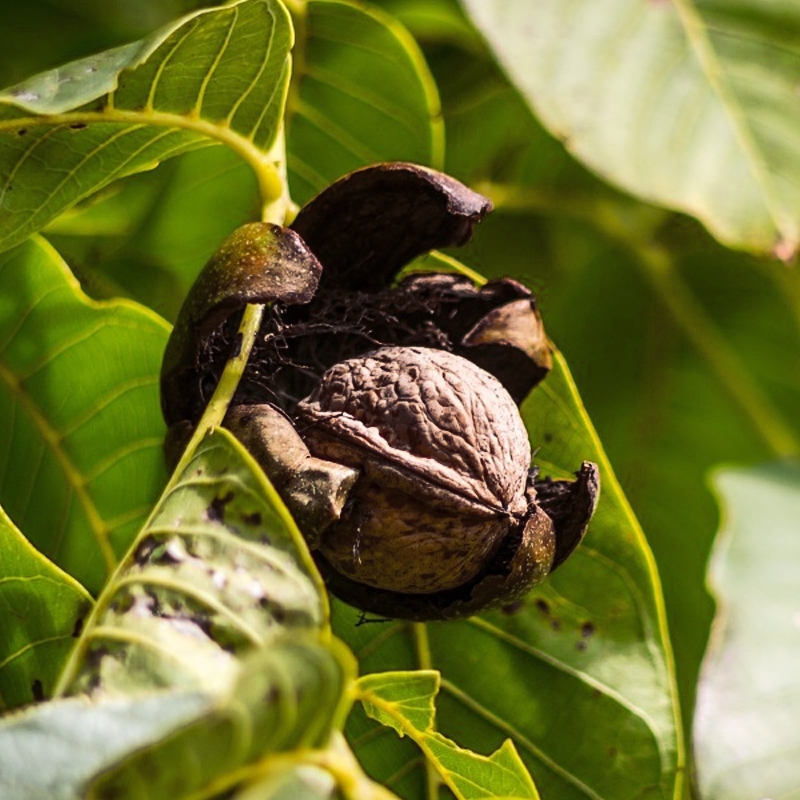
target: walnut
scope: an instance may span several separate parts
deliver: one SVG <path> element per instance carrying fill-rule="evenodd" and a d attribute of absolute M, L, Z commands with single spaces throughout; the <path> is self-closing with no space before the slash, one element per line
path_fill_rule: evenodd
<path fill-rule="evenodd" d="M 256 222 L 235 232 L 201 273 L 178 318 L 162 367 L 162 401 L 172 461 L 199 417 L 236 342 L 239 311 L 249 302 L 269 303 L 260 336 L 225 423 L 252 452 L 292 512 L 331 591 L 345 601 L 380 615 L 426 620 L 462 617 L 493 606 L 513 603 L 560 565 L 581 541 L 598 499 L 599 479 L 596 466 L 584 461 L 574 481 L 539 479 L 518 405 L 551 368 L 550 349 L 532 293 L 516 281 L 502 278 L 478 287 L 465 275 L 415 272 L 396 282 L 396 273 L 408 262 L 431 249 L 463 243 L 492 204 L 448 176 L 414 165 L 394 163 L 367 168 L 343 177 L 301 209 L 291 229 Z"/>
<path fill-rule="evenodd" d="M 318 550 L 332 565 L 352 579 L 377 588 L 420 594 L 456 588 L 474 578 L 494 555 L 509 528 L 518 524 L 529 507 L 524 493 L 531 457 L 527 434 L 515 404 L 499 381 L 467 360 L 447 352 L 424 348 L 389 347 L 339 363 L 326 372 L 310 397 L 298 405 L 297 413 L 309 451 L 318 457 L 359 469 L 363 477 L 348 513 L 324 534 Z"/>

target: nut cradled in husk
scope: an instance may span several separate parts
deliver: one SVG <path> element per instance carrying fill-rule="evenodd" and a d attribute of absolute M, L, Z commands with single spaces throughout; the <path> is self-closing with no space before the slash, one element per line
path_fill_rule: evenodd
<path fill-rule="evenodd" d="M 415 619 L 448 619 L 513 602 L 565 560 L 581 540 L 598 498 L 599 482 L 596 466 L 585 461 L 574 481 L 539 480 L 517 405 L 550 369 L 550 351 L 533 296 L 527 288 L 507 278 L 478 287 L 459 274 L 413 273 L 393 284 L 396 274 L 407 262 L 433 248 L 463 243 L 491 207 L 489 201 L 445 175 L 414 165 L 392 163 L 360 170 L 336 182 L 302 209 L 290 230 L 257 223 L 237 231 L 205 268 L 185 304 L 168 347 L 162 371 L 162 401 L 173 444 L 196 423 L 233 348 L 241 309 L 249 302 L 270 303 L 257 343 L 225 423 L 252 452 L 292 510 L 332 591 L 346 601 L 377 614 Z"/>

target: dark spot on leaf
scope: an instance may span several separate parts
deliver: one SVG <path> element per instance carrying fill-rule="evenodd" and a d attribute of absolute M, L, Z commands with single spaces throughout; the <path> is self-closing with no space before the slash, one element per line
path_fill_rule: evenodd
<path fill-rule="evenodd" d="M 588 645 L 586 641 L 582 640 L 581 640 L 577 642 L 575 646 L 578 651 L 582 652 L 586 650 Z"/>
<path fill-rule="evenodd" d="M 539 598 L 535 603 L 537 608 L 541 613 L 545 615 L 549 615 L 550 611 L 550 607 L 546 600 Z"/>
<path fill-rule="evenodd" d="M 262 534 L 259 538 L 259 542 L 263 545 L 268 546 L 271 544 L 271 540 L 269 536 L 265 534 Z"/>
<path fill-rule="evenodd" d="M 551 626 L 553 630 L 557 632 L 561 630 L 561 623 L 559 619 L 554 618 L 551 622 Z"/>
<path fill-rule="evenodd" d="M 522 610 L 524 606 L 524 602 L 521 598 L 511 603 L 503 605 L 501 608 L 502 613 L 508 615 L 512 615 L 516 614 Z"/>
<path fill-rule="evenodd" d="M 270 597 L 262 597 L 259 601 L 259 607 L 264 610 L 269 612 L 273 619 L 278 624 L 283 624 L 286 619 L 286 613 L 284 607 L 279 604 L 274 602 Z"/>
<path fill-rule="evenodd" d="M 271 686 L 263 697 L 263 702 L 267 704 L 273 704 L 277 703 L 280 697 L 280 692 L 277 687 Z"/>
<path fill-rule="evenodd" d="M 552 442 L 554 437 L 552 433 L 548 432 L 546 432 L 542 437 L 545 443 L 549 443 L 548 444 Z"/>
<path fill-rule="evenodd" d="M 35 679 L 31 685 L 31 692 L 33 697 L 36 702 L 40 702 L 44 700 L 44 692 L 42 683 L 39 679 Z"/>
<path fill-rule="evenodd" d="M 210 639 L 214 640 L 212 622 L 206 615 L 195 613 L 190 618 L 193 623 Z"/>
<path fill-rule="evenodd" d="M 146 593 L 148 600 L 148 607 L 153 616 L 157 617 L 166 616 L 170 616 L 165 613 L 160 599 L 153 591 L 147 591 Z"/>
<path fill-rule="evenodd" d="M 72 634 L 72 638 L 78 638 L 81 634 L 83 629 L 84 621 L 84 617 L 79 617 L 81 618 L 76 619 Z"/>
<path fill-rule="evenodd" d="M 87 127 L 86 123 L 74 123 L 69 126 L 71 130 L 79 130 L 83 129 Z"/>
<path fill-rule="evenodd" d="M 617 748 L 612 746 L 613 747 L 609 747 L 608 751 L 607 751 L 609 758 L 616 758 L 618 755 L 618 750 Z"/>
<path fill-rule="evenodd" d="M 27 130 L 26 128 L 21 128 L 17 130 L 17 135 L 22 136 L 26 135 L 28 131 Z"/>
<path fill-rule="evenodd" d="M 234 498 L 234 492 L 230 491 L 225 494 L 217 496 L 213 499 L 207 510 L 207 518 L 211 521 L 220 522 L 224 521 L 225 508 Z"/>
<path fill-rule="evenodd" d="M 137 565 L 142 566 L 148 563 L 157 543 L 152 537 L 147 537 L 138 546 L 134 555 L 134 560 Z"/>
<path fill-rule="evenodd" d="M 584 639 L 590 638 L 595 632 L 595 626 L 592 622 L 588 621 L 582 625 L 581 630 L 581 634 Z"/>
<path fill-rule="evenodd" d="M 262 524 L 262 516 L 260 512 L 257 511 L 250 514 L 244 514 L 242 517 L 243 522 L 247 525 L 257 527 Z"/>
<path fill-rule="evenodd" d="M 130 610 L 134 603 L 134 599 L 129 592 L 123 590 L 123 593 L 117 595 L 109 605 L 110 609 L 115 613 L 122 614 L 126 613 Z"/>

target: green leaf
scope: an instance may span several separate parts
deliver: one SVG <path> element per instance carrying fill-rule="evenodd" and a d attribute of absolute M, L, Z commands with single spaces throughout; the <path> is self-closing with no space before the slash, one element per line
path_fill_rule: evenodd
<path fill-rule="evenodd" d="M 297 756 L 289 756 L 288 763 L 302 764 L 304 750 L 320 747 L 327 742 L 333 725 L 340 715 L 345 689 L 355 672 L 352 656 L 341 646 L 324 645 L 309 636 L 293 633 L 275 640 L 246 659 L 230 694 L 221 698 L 211 714 L 183 727 L 163 742 L 134 754 L 119 766 L 97 780 L 89 789 L 88 800 L 137 800 L 145 795 L 150 800 L 176 800 L 198 796 L 194 792 L 213 790 L 214 795 L 246 780 L 252 775 L 261 776 L 270 772 L 269 753 L 297 751 Z M 286 770 L 286 758 L 276 764 L 280 774 Z"/>
<path fill-rule="evenodd" d="M 222 428 L 205 438 L 175 482 L 171 483 L 114 577 L 105 588 L 62 677 L 61 688 L 72 693 L 90 690 L 113 694 L 164 686 L 180 686 L 218 692 L 229 686 L 243 656 L 266 646 L 282 631 L 321 630 L 327 626 L 327 607 L 323 588 L 304 543 L 284 506 L 249 454 Z"/>
<path fill-rule="evenodd" d="M 683 764 L 683 750 L 671 655 L 657 573 L 644 537 L 619 487 L 581 403 L 563 359 L 557 353 L 553 371 L 524 404 L 523 412 L 543 473 L 564 478 L 586 458 L 599 464 L 603 487 L 597 514 L 583 543 L 569 561 L 512 613 L 495 612 L 460 622 L 414 627 L 398 623 L 353 626 L 358 616 L 341 604 L 334 606 L 334 628 L 353 648 L 364 672 L 435 667 L 442 674 L 442 689 L 437 706 L 441 733 L 476 751 L 512 739 L 543 797 L 574 798 L 626 798 L 647 791 L 652 797 L 669 798 L 679 796 Z M 424 797 L 424 782 L 412 777 L 414 756 L 405 748 L 382 744 L 367 722 L 353 715 L 348 729 L 357 754 L 370 774 L 411 797 Z"/>
<path fill-rule="evenodd" d="M 539 796 L 531 779 L 513 744 L 508 740 L 489 757 L 481 756 L 459 747 L 453 742 L 435 731 L 435 698 L 439 691 L 439 673 L 432 671 L 419 670 L 405 673 L 381 673 L 363 676 L 357 683 L 357 694 L 368 716 L 393 729 L 401 736 L 407 735 L 415 741 L 446 784 L 459 800 L 478 800 L 482 798 L 528 798 L 538 800 Z"/>
<path fill-rule="evenodd" d="M 800 12 L 795 5 L 758 2 L 666 3 L 635 3 L 630 0 L 567 3 L 551 0 L 531 5 L 521 0 L 465 0 L 465 7 L 492 46 L 501 64 L 545 124 L 575 155 L 603 177 L 646 200 L 695 215 L 722 241 L 737 247 L 767 251 L 773 248 L 786 258 L 796 251 L 800 234 L 800 186 L 790 177 L 800 171 L 800 148 L 793 133 L 800 123 L 800 108 L 796 96 L 800 59 L 791 47 L 800 26 Z"/>
<path fill-rule="evenodd" d="M 139 697 L 120 697 L 93 704 L 84 697 L 54 700 L 5 717 L 0 722 L 0 795 L 5 800 L 84 800 L 86 783 L 101 770 L 112 765 L 130 753 L 151 743 L 207 713 L 214 700 L 209 695 L 186 691 L 162 691 Z"/>
<path fill-rule="evenodd" d="M 168 157 L 215 142 L 224 142 L 246 160 L 256 172 L 265 205 L 280 199 L 284 190 L 273 163 L 264 156 L 277 141 L 289 75 L 288 53 L 293 39 L 287 12 L 277 0 L 242 0 L 222 8 L 196 12 L 141 41 L 98 54 L 35 77 L 0 93 L 0 248 L 12 247 L 80 200 L 120 177 L 149 169 Z"/>
<path fill-rule="evenodd" d="M 18 530 L 0 507 L 0 562 L 4 566 L 0 581 L 0 708 L 7 709 L 50 696 L 60 672 L 92 604 L 90 596 L 77 582 L 36 551 Z"/>
<path fill-rule="evenodd" d="M 24 717 L 20 729 L 13 718 L 0 730 L 0 744 L 7 733 L 17 743 L 10 749 L 15 769 L 9 771 L 11 788 L 44 794 L 60 773 L 39 770 L 39 760 L 52 756 L 61 771 L 59 789 L 64 797 L 85 797 L 85 784 L 103 769 L 93 782 L 88 797 L 173 799 L 213 791 L 213 794 L 269 776 L 273 767 L 267 755 L 278 752 L 298 752 L 274 763 L 277 776 L 303 763 L 308 753 L 326 745 L 351 702 L 347 690 L 355 675 L 354 658 L 341 643 L 330 638 L 321 584 L 305 545 L 278 497 L 248 453 L 222 428 L 207 436 L 170 483 L 146 526 L 97 602 L 62 676 L 59 691 L 92 697 L 90 707 L 102 716 L 86 714 L 87 704 L 65 704 L 58 700 L 38 717 Z M 142 704 L 149 707 L 153 722 L 143 738 L 108 735 L 108 744 L 87 756 L 76 750 L 69 762 L 70 742 L 63 739 L 63 725 L 105 727 L 102 709 L 114 714 L 120 703 L 135 724 Z M 164 715 L 149 703 L 154 691 L 165 688 L 173 691 L 157 695 L 166 708 Z M 185 707 L 182 698 L 206 697 L 175 718 L 171 711 Z M 78 736 L 76 747 L 90 744 Z"/>
<path fill-rule="evenodd" d="M 701 673 L 694 730 L 694 747 L 698 782 L 703 798 L 733 800 L 761 797 L 795 797 L 800 780 L 800 738 L 797 722 L 800 711 L 800 680 L 796 666 L 800 657 L 797 576 L 800 563 L 800 540 L 797 535 L 797 521 L 800 516 L 800 464 L 790 460 L 752 468 L 719 471 L 713 480 L 723 506 L 724 520 L 710 561 L 708 580 L 718 604 L 712 635 Z"/>
<path fill-rule="evenodd" d="M 537 203 L 525 209 L 500 209 L 484 221 L 463 256 L 493 277 L 512 274 L 536 289 L 547 331 L 566 356 L 591 417 L 654 552 L 662 580 L 675 657 L 686 733 L 690 733 L 697 676 L 708 636 L 714 606 L 703 585 L 708 554 L 719 519 L 705 476 L 720 463 L 756 463 L 775 456 L 761 421 L 781 425 L 776 408 L 797 433 L 800 350 L 797 346 L 797 275 L 782 264 L 723 249 L 694 222 L 674 217 L 660 232 L 655 246 L 645 205 L 638 212 L 606 201 L 600 202 L 589 184 L 574 184 L 574 191 L 533 190 Z M 774 406 L 761 408 L 757 426 L 736 393 L 748 386 L 756 385 Z M 728 350 L 719 355 L 695 345 L 710 332 L 714 349 L 721 343 Z M 740 363 L 738 375 L 728 373 L 731 352 Z"/>
<path fill-rule="evenodd" d="M 337 800 L 337 783 L 330 773 L 318 767 L 302 764 L 286 771 L 274 770 L 274 774 L 263 780 L 256 781 L 233 794 L 230 800 Z"/>
<path fill-rule="evenodd" d="M 87 299 L 57 254 L 42 240 L 34 240 L 0 256 L 0 453 L 0 500 L 9 515 L 40 551 L 93 591 L 97 591 L 129 545 L 151 507 L 164 480 L 162 448 L 164 425 L 159 413 L 158 374 L 169 327 L 147 309 L 127 302 L 96 303 Z"/>
<path fill-rule="evenodd" d="M 286 635 L 244 660 L 232 684 L 218 695 L 178 689 L 89 701 L 85 697 L 53 700 L 0 720 L 0 795 L 6 800 L 83 800 L 91 783 L 89 797 L 141 798 L 173 800 L 191 796 L 194 790 L 222 789 L 252 782 L 253 793 L 244 788 L 233 796 L 240 798 L 328 798 L 331 776 L 307 761 L 316 748 L 327 743 L 332 726 L 337 723 L 346 704 L 345 689 L 354 676 L 353 658 L 339 643 L 322 643 L 309 635 Z M 269 755 L 288 751 L 297 752 L 271 762 Z M 342 772 L 356 773 L 349 765 Z M 300 789 L 296 795 L 286 793 L 292 789 Z"/>
<path fill-rule="evenodd" d="M 310 0 L 296 21 L 298 42 L 295 54 L 293 85 L 287 109 L 287 149 L 290 183 L 294 200 L 302 204 L 327 185 L 356 168 L 383 161 L 402 160 L 441 167 L 442 153 L 442 134 L 437 90 L 415 41 L 397 21 L 375 8 L 340 0 Z"/>
<path fill-rule="evenodd" d="M 88 292 L 97 297 L 127 296 L 148 306 L 173 322 L 183 300 L 202 266 L 226 237 L 239 226 L 258 218 L 260 205 L 256 180 L 252 170 L 237 154 L 227 147 L 210 147 L 178 156 L 154 170 L 118 182 L 57 218 L 46 229 L 46 235 L 63 256 Z"/>

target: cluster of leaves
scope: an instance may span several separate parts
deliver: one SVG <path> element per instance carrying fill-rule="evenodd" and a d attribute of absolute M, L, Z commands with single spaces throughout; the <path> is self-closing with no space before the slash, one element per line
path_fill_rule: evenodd
<path fill-rule="evenodd" d="M 799 113 L 798 11 L 770 3 L 663 3 L 464 0 L 384 0 L 372 6 L 341 0 L 243 0 L 177 17 L 195 3 L 138 2 L 133 17 L 124 0 L 78 6 L 13 2 L 8 20 L 36 20 L 36 46 L 9 48 L 8 83 L 102 45 L 112 49 L 17 84 L 0 95 L 0 606 L 0 707 L 11 712 L 0 727 L 0 794 L 9 798 L 63 797 L 410 798 L 611 798 L 682 795 L 683 735 L 691 729 L 697 680 L 713 612 L 703 579 L 718 512 L 704 481 L 711 466 L 797 453 L 800 423 L 792 417 L 800 390 L 800 281 L 793 270 L 762 253 L 792 258 L 800 237 L 800 152 L 792 136 Z M 232 362 L 195 440 L 171 477 L 163 469 L 157 374 L 171 321 L 202 263 L 234 226 L 258 218 L 282 222 L 324 185 L 361 165 L 403 159 L 443 169 L 493 197 L 497 210 L 458 257 L 488 276 L 511 274 L 537 289 L 549 332 L 572 365 L 590 413 L 621 479 L 624 495 L 562 357 L 522 409 L 543 473 L 566 477 L 587 457 L 600 463 L 604 494 L 585 546 L 516 612 L 436 625 L 358 622 L 358 611 L 328 602 L 301 538 L 257 466 L 217 425 L 242 363 Z M 792 561 L 754 556 L 752 548 L 787 549 L 800 478 L 794 466 L 721 476 L 718 484 L 740 512 L 716 563 L 715 586 L 725 606 L 700 692 L 696 748 L 701 796 L 735 798 L 785 791 L 794 779 L 790 713 L 773 691 L 761 691 L 758 719 L 774 719 L 777 728 L 754 755 L 741 733 L 714 747 L 733 715 L 751 725 L 747 680 L 730 681 L 734 663 L 760 674 L 757 650 L 770 653 L 770 686 L 794 687 L 787 650 L 767 648 L 752 605 L 737 603 L 732 575 L 753 594 L 775 592 L 774 639 L 791 640 L 789 601 L 773 571 Z M 754 537 L 768 513 L 775 546 Z M 626 496 L 644 524 L 652 554 Z M 258 320 L 245 318 L 245 340 Z M 747 770 L 756 757 L 768 770 Z"/>

